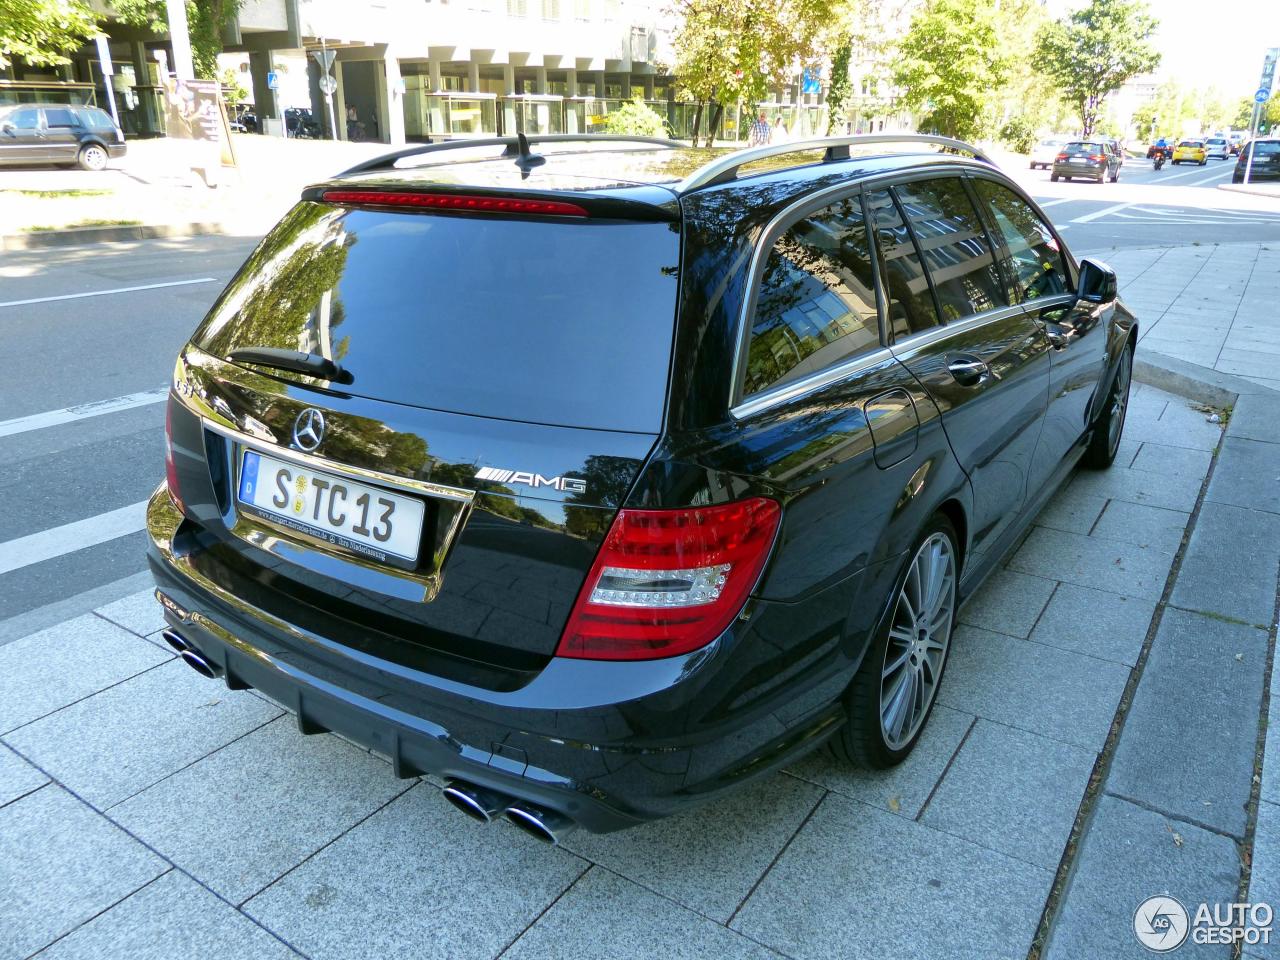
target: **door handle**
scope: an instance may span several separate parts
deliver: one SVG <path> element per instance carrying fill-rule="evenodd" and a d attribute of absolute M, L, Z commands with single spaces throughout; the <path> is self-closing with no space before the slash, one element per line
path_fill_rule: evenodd
<path fill-rule="evenodd" d="M 985 361 L 969 355 L 960 355 L 949 361 L 948 370 L 955 381 L 961 385 L 970 386 L 976 385 L 984 381 L 990 374 L 990 369 Z"/>

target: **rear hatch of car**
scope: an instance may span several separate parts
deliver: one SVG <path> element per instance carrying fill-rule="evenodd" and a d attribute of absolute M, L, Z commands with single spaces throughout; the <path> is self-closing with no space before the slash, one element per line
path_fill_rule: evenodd
<path fill-rule="evenodd" d="M 1106 157 L 1104 144 L 1097 142 L 1088 142 L 1072 141 L 1063 146 L 1060 156 L 1065 155 L 1067 164 L 1078 165 L 1094 165 L 1105 162 Z"/>
<path fill-rule="evenodd" d="M 205 574 L 260 611 L 374 657 L 492 687 L 518 685 L 551 657 L 597 548 L 663 427 L 675 317 L 680 237 L 678 209 L 661 188 L 568 189 L 544 176 L 537 191 L 411 181 L 343 181 L 311 190 L 252 254 L 195 334 L 179 362 L 170 413 L 179 492 Z"/>

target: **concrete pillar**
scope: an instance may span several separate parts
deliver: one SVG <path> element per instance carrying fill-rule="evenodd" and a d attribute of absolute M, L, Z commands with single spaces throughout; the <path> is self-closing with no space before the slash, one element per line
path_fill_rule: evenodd
<path fill-rule="evenodd" d="M 268 74 L 273 68 L 273 53 L 268 50 L 250 50 L 249 55 L 249 63 L 256 114 L 261 132 L 264 118 L 281 118 L 277 95 L 268 85 Z"/>
<path fill-rule="evenodd" d="M 501 101 L 502 115 L 502 132 L 504 136 L 515 136 L 518 131 L 515 103 L 512 99 L 505 99 Z M 504 96 L 509 98 L 516 93 L 515 68 L 512 64 L 503 64 L 502 69 L 502 86 Z"/>
<path fill-rule="evenodd" d="M 544 95 L 548 93 L 548 72 L 545 66 L 535 67 L 535 72 L 534 93 Z"/>
<path fill-rule="evenodd" d="M 606 95 L 605 71 L 594 71 L 592 77 L 595 89 L 594 95 L 599 98 L 604 98 Z"/>
<path fill-rule="evenodd" d="M 574 97 L 578 96 L 578 81 L 576 68 L 569 68 L 564 72 L 566 73 L 567 97 Z"/>
<path fill-rule="evenodd" d="M 406 143 L 404 116 L 404 94 L 402 90 L 402 79 L 398 58 L 389 49 L 384 56 L 384 73 L 385 79 L 384 96 L 379 98 L 384 116 L 380 125 L 387 142 L 392 145 L 401 146 Z"/>
<path fill-rule="evenodd" d="M 428 77 L 431 92 L 439 92 L 442 88 L 441 66 L 439 61 L 432 60 L 427 63 L 428 69 Z"/>
<path fill-rule="evenodd" d="M 674 136 L 678 138 L 682 138 L 686 132 L 678 125 L 677 111 L 675 99 L 676 88 L 674 83 L 669 80 L 666 86 L 667 116 L 668 125 Z"/>
<path fill-rule="evenodd" d="M 632 99 L 631 85 L 631 73 L 628 71 L 621 74 L 621 100 L 628 101 Z"/>
<path fill-rule="evenodd" d="M 655 100 L 655 86 L 654 77 L 652 74 L 642 75 L 642 81 L 644 92 L 644 98 L 647 100 Z"/>
<path fill-rule="evenodd" d="M 468 88 L 468 92 L 480 92 L 481 88 L 480 83 L 480 75 L 479 64 L 476 62 L 468 62 L 467 66 Z"/>

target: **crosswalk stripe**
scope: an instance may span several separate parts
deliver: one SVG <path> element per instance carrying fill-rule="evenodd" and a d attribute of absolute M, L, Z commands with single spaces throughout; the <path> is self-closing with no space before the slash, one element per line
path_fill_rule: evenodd
<path fill-rule="evenodd" d="M 167 386 L 158 389 L 73 406 L 0 421 L 0 438 L 88 418 L 121 411 L 164 401 L 168 393 Z"/>
<path fill-rule="evenodd" d="M 112 511 L 0 543 L 0 575 L 118 538 L 144 529 L 146 500 Z"/>

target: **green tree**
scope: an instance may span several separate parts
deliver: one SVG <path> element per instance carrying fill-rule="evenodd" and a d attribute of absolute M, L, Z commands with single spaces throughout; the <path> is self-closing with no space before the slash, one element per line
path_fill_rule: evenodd
<path fill-rule="evenodd" d="M 98 15 L 82 0 L 0 0 L 0 68 L 8 67 L 13 57 L 17 56 L 34 65 L 55 65 L 69 62 L 69 54 L 98 33 Z"/>
<path fill-rule="evenodd" d="M 844 121 L 847 102 L 852 91 L 852 84 L 850 74 L 850 64 L 853 46 L 853 40 L 849 40 L 839 46 L 832 60 L 830 81 L 826 101 L 828 111 L 826 132 L 830 134 L 835 125 Z"/>
<path fill-rule="evenodd" d="M 605 125 L 605 132 L 610 134 L 661 138 L 669 136 L 666 121 L 640 97 L 636 98 L 606 116 Z"/>
<path fill-rule="evenodd" d="M 1104 100 L 1133 76 L 1156 69 L 1160 61 L 1160 54 L 1150 40 L 1158 24 L 1140 0 L 1091 0 L 1088 6 L 1064 18 L 1045 25 L 1037 36 L 1036 64 L 1079 112 L 1083 136 L 1090 136 L 1099 120 Z"/>
<path fill-rule="evenodd" d="M 194 70 L 198 78 L 217 79 L 217 56 L 223 50 L 222 31 L 236 15 L 242 0 L 186 0 L 186 10 Z M 120 20 L 131 25 L 145 28 L 156 34 L 167 33 L 166 0 L 112 0 L 112 8 Z"/>
<path fill-rule="evenodd" d="M 953 137 L 970 139 L 982 136 L 990 127 L 993 110 L 1009 75 L 1009 60 L 1000 33 L 997 0 L 928 0 L 912 18 L 909 31 L 898 48 L 893 81 L 904 89 L 903 104 L 917 114 L 919 127 Z"/>

